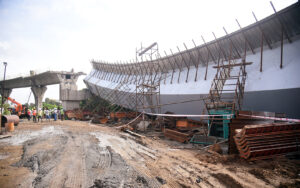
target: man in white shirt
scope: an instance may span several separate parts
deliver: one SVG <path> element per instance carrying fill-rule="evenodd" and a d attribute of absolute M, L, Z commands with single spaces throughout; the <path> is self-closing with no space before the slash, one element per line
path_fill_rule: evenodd
<path fill-rule="evenodd" d="M 48 121 L 46 120 L 50 121 L 50 116 L 49 115 L 50 113 L 47 107 L 45 111 L 46 121 Z"/>

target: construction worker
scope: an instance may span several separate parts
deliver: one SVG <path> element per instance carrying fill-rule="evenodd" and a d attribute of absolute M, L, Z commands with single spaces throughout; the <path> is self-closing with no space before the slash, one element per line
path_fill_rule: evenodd
<path fill-rule="evenodd" d="M 57 110 L 58 109 L 54 108 L 53 113 L 54 117 L 54 121 L 58 120 L 57 119 Z"/>
<path fill-rule="evenodd" d="M 36 115 L 37 117 L 37 112 L 35 108 L 33 108 L 33 113 L 32 111 L 33 118 L 33 122 L 37 122 Z"/>
<path fill-rule="evenodd" d="M 32 116 L 31 111 L 28 107 L 27 114 L 29 115 L 27 117 L 29 122 L 31 119 L 31 114 Z"/>
<path fill-rule="evenodd" d="M 62 107 L 60 111 L 61 117 L 61 121 L 65 120 L 64 119 L 64 111 Z"/>
<path fill-rule="evenodd" d="M 41 108 L 40 108 L 38 112 L 38 122 L 39 122 L 40 118 L 42 123 L 43 113 L 43 112 Z"/>
<path fill-rule="evenodd" d="M 61 119 L 60 107 L 59 109 L 58 107 L 57 111 L 58 119 Z"/>
<path fill-rule="evenodd" d="M 49 120 L 50 123 L 50 114 L 49 116 L 50 113 L 47 107 L 45 111 L 46 120 Z"/>

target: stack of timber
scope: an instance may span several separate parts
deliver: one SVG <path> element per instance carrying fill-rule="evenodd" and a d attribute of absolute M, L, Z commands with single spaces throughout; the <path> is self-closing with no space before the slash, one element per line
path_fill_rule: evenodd
<path fill-rule="evenodd" d="M 231 119 L 231 123 L 230 121 L 229 126 L 228 150 L 229 154 L 237 154 L 238 152 L 234 139 L 234 137 L 236 134 L 236 129 L 242 129 L 244 126 L 249 125 L 254 125 L 267 124 L 274 123 L 274 120 L 266 119 L 262 119 L 254 117 L 251 116 L 255 116 L 274 117 L 278 117 L 282 118 L 285 117 L 285 114 L 280 113 L 268 112 L 263 112 L 243 111 L 238 111 L 236 114 L 234 119 Z"/>
<path fill-rule="evenodd" d="M 196 132 L 199 134 L 201 134 L 207 136 L 207 130 L 205 130 L 205 125 L 202 121 L 198 121 L 189 119 L 185 119 L 181 118 L 182 119 L 177 118 L 176 123 L 176 128 L 173 129 L 167 128 L 164 129 L 164 136 L 169 139 L 184 143 L 187 143 L 193 136 Z"/>
<path fill-rule="evenodd" d="M 181 132 L 175 130 L 169 129 L 164 129 L 164 136 L 172 140 L 174 140 L 182 143 L 186 143 L 190 140 L 191 136 L 190 134 Z"/>
<path fill-rule="evenodd" d="M 247 125 L 242 129 L 237 129 L 234 138 L 238 150 L 241 157 L 248 160 L 256 160 L 270 158 L 275 157 L 273 156 L 283 155 L 290 152 L 294 152 L 299 151 L 300 147 L 300 123 L 286 123 L 275 123 L 260 125 Z"/>

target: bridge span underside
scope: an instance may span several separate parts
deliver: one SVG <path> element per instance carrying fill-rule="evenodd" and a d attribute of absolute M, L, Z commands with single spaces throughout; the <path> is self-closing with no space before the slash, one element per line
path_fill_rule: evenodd
<path fill-rule="evenodd" d="M 300 106 L 299 102 L 300 90 L 300 75 L 297 70 L 300 70 L 300 57 L 299 53 L 300 43 L 300 9 L 299 2 L 294 4 L 270 16 L 248 26 L 219 38 L 190 49 L 180 50 L 178 47 L 178 52 L 167 54 L 162 58 L 159 54 L 154 60 L 150 61 L 127 63 L 107 63 L 103 61 L 91 61 L 93 68 L 89 75 L 84 80 L 87 86 L 91 92 L 115 104 L 124 105 L 124 107 L 135 109 L 134 104 L 136 100 L 135 95 L 138 87 L 148 85 L 150 89 L 154 85 L 160 85 L 160 104 L 166 104 L 172 102 L 197 99 L 205 96 L 209 93 L 211 84 L 217 71 L 215 67 L 224 62 L 238 63 L 244 61 L 252 64 L 246 67 L 247 75 L 243 104 L 242 109 L 246 110 L 267 111 L 272 111 L 282 113 L 286 113 L 288 117 L 300 118 Z M 201 114 L 204 107 L 201 100 L 186 103 L 174 104 L 162 106 L 162 112 L 171 111 L 177 113 Z M 223 95 L 230 95 L 233 93 L 227 93 Z"/>
<path fill-rule="evenodd" d="M 294 118 L 300 118 L 300 100 L 294 100 L 299 99 L 300 93 L 300 88 L 294 88 L 292 89 L 273 90 L 259 91 L 249 92 L 245 92 L 244 97 L 242 108 L 243 110 L 256 111 L 265 111 L 281 113 L 285 113 L 287 117 Z M 205 109 L 204 101 L 200 99 L 207 97 L 207 94 L 161 94 L 159 104 L 161 104 L 161 113 L 172 112 L 178 114 L 202 114 Z M 136 94 L 132 93 L 127 93 L 123 91 L 116 95 L 123 97 L 118 99 L 116 104 L 135 110 L 135 100 L 128 97 Z M 113 90 L 99 86 L 89 83 L 88 86 L 91 92 L 95 95 L 97 95 L 107 100 L 111 100 L 111 98 L 108 98 L 106 94 L 114 92 Z M 149 108 L 145 109 L 137 109 L 140 111 L 144 110 L 147 112 L 152 112 Z M 155 97 L 152 98 L 153 103 L 157 103 Z M 223 94 L 225 98 L 227 95 L 232 95 L 230 94 Z"/>

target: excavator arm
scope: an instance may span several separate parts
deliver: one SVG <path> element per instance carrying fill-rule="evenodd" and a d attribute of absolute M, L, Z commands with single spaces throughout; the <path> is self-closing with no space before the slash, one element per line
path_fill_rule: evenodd
<path fill-rule="evenodd" d="M 18 113 L 20 113 L 22 110 L 22 104 L 19 103 L 13 99 L 9 97 L 7 97 L 7 101 L 8 100 L 15 104 L 15 108 Z"/>

